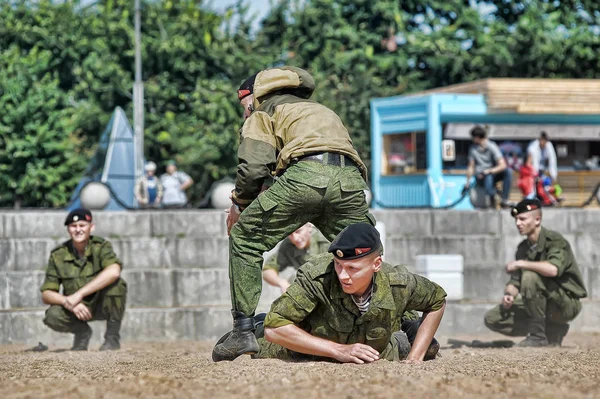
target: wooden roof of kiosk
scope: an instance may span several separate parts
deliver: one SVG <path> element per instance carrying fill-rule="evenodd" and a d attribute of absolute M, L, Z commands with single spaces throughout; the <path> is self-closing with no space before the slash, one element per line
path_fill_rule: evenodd
<path fill-rule="evenodd" d="M 600 114 L 600 79 L 565 79 L 490 78 L 466 83 L 457 84 L 413 94 L 418 95 L 441 93 L 470 94 L 484 94 L 489 112 L 494 113 L 512 112 L 522 114 L 560 114 L 575 115 Z"/>

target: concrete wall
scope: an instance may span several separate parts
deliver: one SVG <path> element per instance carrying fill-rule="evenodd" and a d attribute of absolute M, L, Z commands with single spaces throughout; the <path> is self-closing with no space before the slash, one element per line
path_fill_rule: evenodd
<path fill-rule="evenodd" d="M 215 339 L 230 327 L 230 300 L 228 276 L 228 242 L 225 230 L 225 214 L 221 211 L 159 211 L 153 212 L 99 212 L 95 214 L 96 234 L 110 239 L 124 265 L 123 276 L 129 284 L 128 311 L 123 327 L 123 338 L 134 340 Z M 442 328 L 446 334 L 477 333 L 483 326 L 481 322 L 482 312 L 500 299 L 507 278 L 503 266 L 513 258 L 516 246 L 521 239 L 508 212 L 478 211 L 385 210 L 373 212 L 386 226 L 385 259 L 391 263 L 403 263 L 413 268 L 415 256 L 421 254 L 462 254 L 465 260 L 464 282 L 466 301 L 450 304 Z M 44 277 L 44 268 L 51 249 L 65 239 L 64 212 L 0 212 L 0 343 L 68 342 L 70 337 L 49 331 L 41 322 L 44 308 L 41 303 L 39 289 Z M 595 246 L 600 236 L 600 210 L 551 209 L 544 212 L 544 225 L 563 232 L 575 250 L 591 299 L 600 300 L 599 253 Z M 584 304 L 584 311 L 572 327 L 582 330 L 600 329 L 600 313 L 592 300 Z M 259 311 L 267 311 L 270 302 L 280 293 L 275 287 L 264 287 Z M 94 323 L 102 327 L 95 329 L 95 339 L 99 340 L 103 329 L 102 323 Z"/>

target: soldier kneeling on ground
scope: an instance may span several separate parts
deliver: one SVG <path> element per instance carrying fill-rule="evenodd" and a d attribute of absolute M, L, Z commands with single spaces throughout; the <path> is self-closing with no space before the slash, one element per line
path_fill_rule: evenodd
<path fill-rule="evenodd" d="M 307 360 L 334 360 L 345 363 L 369 363 L 380 359 L 393 360 L 406 360 L 418 362 L 435 358 L 440 347 L 434 336 L 444 313 L 446 293 L 441 287 L 425 278 L 411 273 L 403 266 L 393 266 L 381 261 L 382 246 L 378 231 L 368 223 L 357 223 L 346 228 L 335 238 L 327 253 L 313 258 L 299 269 L 295 280 L 281 297 L 274 302 L 263 323 L 259 321 L 255 326 L 260 349 L 254 358 L 275 358 L 294 361 Z M 415 311 L 424 312 L 420 321 Z M 221 340 L 227 339 L 228 333 Z"/>
<path fill-rule="evenodd" d="M 486 326 L 492 330 L 510 336 L 528 336 L 518 346 L 535 347 L 553 345 L 560 346 L 569 329 L 568 323 L 578 315 L 581 309 L 580 299 L 587 296 L 582 277 L 569 242 L 559 233 L 545 228 L 541 225 L 542 217 L 541 202 L 536 199 L 525 199 L 518 204 L 511 211 L 519 233 L 528 238 L 519 244 L 516 253 L 516 260 L 508 263 L 505 270 L 511 275 L 505 289 L 503 302 L 486 313 L 484 318 Z"/>
<path fill-rule="evenodd" d="M 286 291 L 290 284 L 289 280 L 280 276 L 280 272 L 288 268 L 293 268 L 295 272 L 305 263 L 307 259 L 313 256 L 327 252 L 327 249 L 330 244 L 317 229 L 314 229 L 312 223 L 307 223 L 301 227 L 284 239 L 280 244 L 278 249 L 267 258 L 263 266 L 262 276 L 264 281 L 273 286 L 280 287 L 282 294 Z"/>
<path fill-rule="evenodd" d="M 72 350 L 86 351 L 92 334 L 88 321 L 97 320 L 107 320 L 107 327 L 104 342 L 99 350 L 116 350 L 120 348 L 120 328 L 125 309 L 127 287 L 125 281 L 120 278 L 121 270 L 121 262 L 117 257 L 110 242 L 100 237 L 90 236 L 94 229 L 91 212 L 86 209 L 76 209 L 69 213 L 65 222 L 70 239 L 57 247 L 51 253 L 46 271 L 45 280 L 41 288 L 43 302 L 52 306 L 45 313 L 44 324 L 55 331 L 75 334 Z M 59 292 L 62 284 L 63 294 Z"/>

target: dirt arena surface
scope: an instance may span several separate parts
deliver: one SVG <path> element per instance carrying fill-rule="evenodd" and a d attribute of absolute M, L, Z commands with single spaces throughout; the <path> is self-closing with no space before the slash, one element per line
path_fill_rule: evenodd
<path fill-rule="evenodd" d="M 122 351 L 107 353 L 94 349 L 86 353 L 63 351 L 56 347 L 42 353 L 23 352 L 24 346 L 0 346 L 0 398 L 199 398 L 381 398 L 469 397 L 502 398 L 600 398 L 600 333 L 587 334 L 569 334 L 562 348 L 512 349 L 442 349 L 442 358 L 418 365 L 381 361 L 367 365 L 345 365 L 326 363 L 288 363 L 276 360 L 251 360 L 247 355 L 231 363 L 213 363 L 210 359 L 211 342 L 143 343 L 124 343 Z M 491 335 L 477 338 L 497 339 L 502 337 Z M 475 337 L 459 337 L 467 340 Z"/>

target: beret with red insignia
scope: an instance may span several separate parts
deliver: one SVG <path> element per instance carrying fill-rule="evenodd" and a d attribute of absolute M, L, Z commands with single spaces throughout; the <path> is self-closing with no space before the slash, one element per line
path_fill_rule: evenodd
<path fill-rule="evenodd" d="M 248 78 L 242 83 L 238 89 L 238 98 L 240 101 L 244 98 L 252 94 L 257 73 Z"/>
<path fill-rule="evenodd" d="M 382 245 L 379 232 L 371 225 L 367 223 L 359 223 L 348 226 L 340 232 L 329 247 L 328 252 L 333 254 L 336 258 L 344 260 L 350 260 L 360 258 L 368 255 L 376 251 L 381 251 Z"/>
<path fill-rule="evenodd" d="M 92 222 L 92 214 L 90 210 L 83 208 L 79 208 L 72 210 L 68 215 L 65 221 L 64 225 L 67 226 L 74 222 L 83 221 Z"/>
<path fill-rule="evenodd" d="M 543 208 L 540 201 L 536 199 L 525 199 L 520 202 L 514 207 L 513 207 L 510 214 L 514 217 L 520 214 Z"/>

